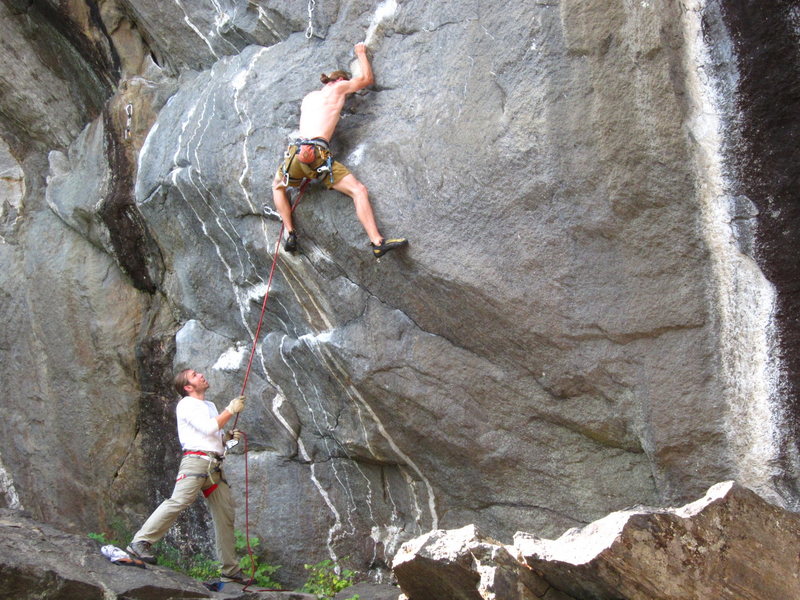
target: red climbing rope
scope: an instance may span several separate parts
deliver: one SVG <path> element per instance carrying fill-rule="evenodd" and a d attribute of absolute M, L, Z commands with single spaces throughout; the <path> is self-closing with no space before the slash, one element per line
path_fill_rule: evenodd
<path fill-rule="evenodd" d="M 272 264 L 262 305 L 259 321 L 254 335 L 252 347 L 240 394 L 244 396 L 249 378 L 265 313 L 270 290 L 279 255 L 280 246 L 285 226 L 282 222 L 277 240 Z M 249 478 L 248 455 L 248 444 L 247 437 L 243 432 L 244 446 L 245 486 L 244 496 L 245 500 L 245 534 L 247 550 L 251 565 L 250 581 L 243 587 L 244 592 L 254 582 L 256 565 L 253 551 L 250 543 L 249 526 Z M 305 179 L 301 184 L 290 210 L 294 211 L 302 196 L 310 180 Z M 236 429 L 240 413 L 237 412 L 232 429 Z M 260 590 L 264 591 L 286 591 L 284 590 Z"/>
<path fill-rule="evenodd" d="M 248 483 L 249 479 L 248 462 L 248 443 L 247 436 L 243 433 L 244 446 L 245 468 L 245 529 L 246 545 L 251 565 L 251 571 L 249 580 L 244 586 L 243 591 L 246 591 L 249 586 L 254 582 L 256 566 L 254 557 L 250 542 L 249 527 L 249 520 Z"/>
<path fill-rule="evenodd" d="M 279 255 L 280 244 L 282 240 L 285 225 L 282 222 L 277 241 L 271 268 L 267 284 L 267 288 L 262 305 L 261 312 L 256 331 L 254 335 L 253 344 L 250 355 L 241 390 L 240 395 L 244 395 L 249 378 L 250 373 L 265 313 L 270 290 Z M 299 187 L 299 191 L 291 207 L 292 213 L 300 200 L 310 180 L 305 179 Z M 234 429 L 238 420 L 238 412 L 234 424 Z"/>

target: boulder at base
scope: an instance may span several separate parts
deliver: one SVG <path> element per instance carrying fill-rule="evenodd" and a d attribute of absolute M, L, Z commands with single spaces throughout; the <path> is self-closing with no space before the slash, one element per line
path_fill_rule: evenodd
<path fill-rule="evenodd" d="M 394 560 L 394 571 L 401 587 L 410 600 L 529 600 L 533 599 L 650 600 L 764 600 L 800 598 L 800 577 L 797 566 L 800 549 L 800 515 L 772 505 L 754 492 L 731 481 L 713 485 L 703 498 L 679 508 L 640 508 L 613 513 L 582 528 L 571 529 L 556 540 L 542 539 L 528 533 L 516 533 L 513 546 L 503 545 L 479 533 L 473 525 L 455 530 L 435 530 L 404 544 Z"/>
<path fill-rule="evenodd" d="M 473 524 L 456 530 L 435 530 L 414 539 L 404 544 L 394 559 L 393 568 L 401 588 L 410 600 L 567 600 L 566 596 L 556 593 L 549 584 L 508 551 L 505 546 L 479 532 Z"/>
<path fill-rule="evenodd" d="M 779 508 L 767 502 L 757 494 L 733 482 L 723 482 L 711 487 L 702 499 L 677 509 L 646 509 L 616 512 L 583 528 L 570 530 L 556 540 L 543 540 L 519 532 L 515 537 L 515 544 L 528 564 L 552 584 L 576 597 L 603 600 L 683 600 L 706 599 L 724 600 L 800 598 L 800 577 L 797 572 L 800 553 L 800 515 Z"/>

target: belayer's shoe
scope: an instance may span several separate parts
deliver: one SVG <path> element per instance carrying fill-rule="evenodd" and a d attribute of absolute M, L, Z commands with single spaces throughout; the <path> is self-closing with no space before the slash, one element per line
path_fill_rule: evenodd
<path fill-rule="evenodd" d="M 380 258 L 385 254 L 391 250 L 407 245 L 408 243 L 407 239 L 403 238 L 398 238 L 394 239 L 382 239 L 378 245 L 371 243 L 372 251 L 375 258 Z"/>
<path fill-rule="evenodd" d="M 209 581 L 203 582 L 203 586 L 204 586 L 211 591 L 217 592 L 222 591 L 224 586 L 224 582 L 220 581 Z"/>
<path fill-rule="evenodd" d="M 295 231 L 290 231 L 287 236 L 284 247 L 285 251 L 290 252 L 295 252 L 297 249 L 297 236 Z"/>
<path fill-rule="evenodd" d="M 228 575 L 220 575 L 220 581 L 224 583 L 230 582 L 237 583 L 242 585 L 246 585 L 251 584 L 253 580 L 249 577 L 244 574 L 243 571 L 240 570 L 235 573 Z"/>
<path fill-rule="evenodd" d="M 144 541 L 136 541 L 127 546 L 126 551 L 144 562 L 150 564 L 156 564 L 156 559 L 151 550 L 151 543 Z"/>

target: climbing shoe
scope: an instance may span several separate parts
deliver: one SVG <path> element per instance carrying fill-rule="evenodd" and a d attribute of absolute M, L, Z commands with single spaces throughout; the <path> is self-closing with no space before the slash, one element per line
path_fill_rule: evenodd
<path fill-rule="evenodd" d="M 132 542 L 126 549 L 127 552 L 146 563 L 152 564 L 156 564 L 156 559 L 151 550 L 151 543 L 144 541 L 138 541 L 136 542 Z"/>
<path fill-rule="evenodd" d="M 408 243 L 407 239 L 403 238 L 397 238 L 395 239 L 383 239 L 378 245 L 371 243 L 372 251 L 375 258 L 380 258 L 385 254 L 391 250 L 407 245 Z"/>
<path fill-rule="evenodd" d="M 297 249 L 297 236 L 295 231 L 290 231 L 287 236 L 284 247 L 285 251 L 290 252 L 295 252 Z"/>
<path fill-rule="evenodd" d="M 224 583 L 230 582 L 237 583 L 242 585 L 246 585 L 250 584 L 253 580 L 249 577 L 244 574 L 243 571 L 240 570 L 235 573 L 228 575 L 220 575 L 220 581 Z"/>

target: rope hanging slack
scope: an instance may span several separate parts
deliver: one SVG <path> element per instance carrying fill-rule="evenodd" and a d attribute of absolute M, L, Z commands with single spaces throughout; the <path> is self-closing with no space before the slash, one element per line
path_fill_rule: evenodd
<path fill-rule="evenodd" d="M 255 578 L 256 564 L 253 550 L 250 543 L 249 526 L 249 504 L 248 500 L 249 492 L 248 486 L 249 478 L 249 470 L 247 457 L 248 449 L 248 442 L 246 434 L 241 433 L 244 441 L 245 471 L 245 534 L 247 553 L 251 564 L 251 568 L 249 580 L 244 585 L 241 591 L 246 592 L 251 585 L 255 582 Z M 289 591 L 291 590 L 280 588 L 264 588 L 255 590 L 259 592 L 280 591 Z"/>
<path fill-rule="evenodd" d="M 279 255 L 280 248 L 285 226 L 282 222 L 277 240 L 265 294 L 258 323 L 253 339 L 252 347 L 240 394 L 244 396 L 249 378 L 265 314 L 270 291 Z M 245 535 L 247 551 L 251 564 L 250 581 L 243 587 L 244 592 L 254 582 L 256 565 L 253 551 L 250 544 L 249 523 L 249 478 L 248 455 L 248 443 L 247 436 L 242 432 L 244 443 L 245 487 L 244 495 L 245 499 Z M 310 180 L 305 179 L 301 184 L 291 207 L 292 213 L 298 204 Z M 236 429 L 240 413 L 237 412 L 232 429 Z M 285 591 L 283 590 L 261 590 L 265 591 Z"/>

